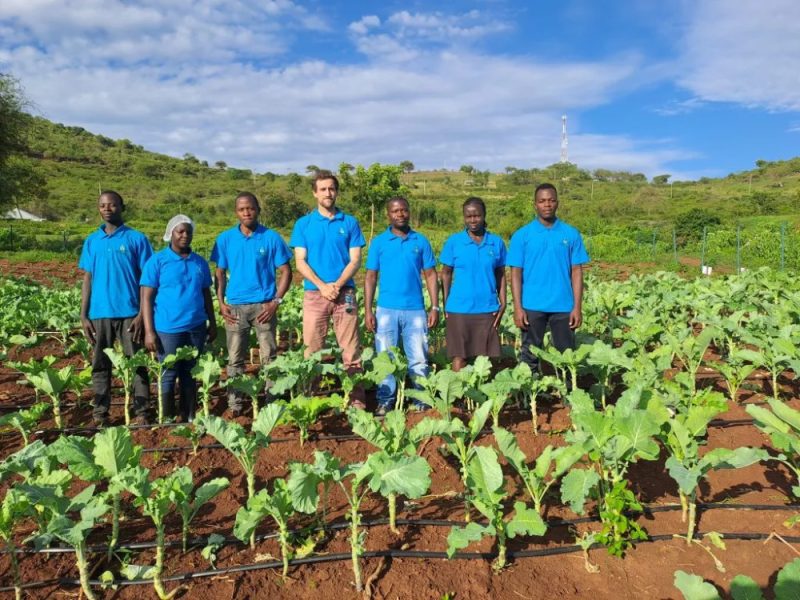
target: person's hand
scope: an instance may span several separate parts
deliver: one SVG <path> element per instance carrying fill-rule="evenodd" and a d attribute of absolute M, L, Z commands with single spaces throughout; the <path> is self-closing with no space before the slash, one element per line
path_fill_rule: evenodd
<path fill-rule="evenodd" d="M 214 342 L 217 337 L 218 332 L 216 323 L 214 320 L 210 320 L 207 332 L 207 343 L 210 344 Z"/>
<path fill-rule="evenodd" d="M 237 324 L 238 318 L 233 312 L 230 306 L 224 302 L 220 302 L 220 313 L 224 320 L 226 324 L 233 326 Z"/>
<path fill-rule="evenodd" d="M 256 317 L 256 321 L 260 324 L 263 324 L 269 322 L 277 312 L 279 305 L 279 303 L 273 300 L 262 304 L 262 309 Z"/>
<path fill-rule="evenodd" d="M 90 343 L 94 345 L 96 342 L 96 332 L 93 324 L 89 318 L 81 316 L 81 324 L 83 332 L 86 337 Z"/>
<path fill-rule="evenodd" d="M 143 318 L 140 311 L 133 319 L 128 331 L 132 333 L 132 337 L 133 341 L 137 343 L 141 343 L 143 336 L 144 331 L 144 327 Z"/>
<path fill-rule="evenodd" d="M 439 310 L 432 309 L 428 312 L 427 321 L 427 325 L 429 329 L 435 328 L 439 321 Z"/>
<path fill-rule="evenodd" d="M 324 283 L 319 286 L 319 290 L 322 296 L 326 299 L 334 303 L 338 297 L 339 293 L 339 287 L 335 282 L 330 284 Z"/>
<path fill-rule="evenodd" d="M 158 339 L 156 334 L 152 331 L 145 333 L 144 338 L 144 345 L 147 350 L 151 352 L 158 353 Z"/>
<path fill-rule="evenodd" d="M 521 308 L 515 307 L 514 312 L 514 321 L 515 325 L 521 329 L 527 329 L 529 324 L 526 312 Z"/>
<path fill-rule="evenodd" d="M 582 312 L 579 307 L 575 307 L 570 313 L 569 318 L 569 327 L 574 330 L 578 328 L 582 323 Z"/>
<path fill-rule="evenodd" d="M 501 304 L 498 310 L 494 314 L 493 327 L 496 331 L 498 329 L 505 311 L 507 305 Z"/>
<path fill-rule="evenodd" d="M 367 330 L 372 333 L 375 333 L 377 328 L 377 321 L 374 312 L 371 310 L 365 310 L 365 325 Z"/>

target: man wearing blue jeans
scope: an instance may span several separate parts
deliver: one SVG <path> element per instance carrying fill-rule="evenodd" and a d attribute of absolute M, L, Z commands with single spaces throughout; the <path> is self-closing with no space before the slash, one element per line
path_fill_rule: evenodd
<path fill-rule="evenodd" d="M 582 265 L 590 261 L 578 230 L 555 217 L 558 206 L 557 191 L 552 184 L 544 183 L 535 188 L 534 203 L 537 218 L 517 231 L 511 238 L 507 261 L 511 269 L 511 279 L 515 324 L 522 329 L 522 346 L 519 358 L 534 370 L 538 370 L 538 360 L 530 350 L 531 346 L 542 347 L 546 328 L 550 326 L 554 348 L 560 351 L 574 347 L 574 331 L 582 324 L 582 298 L 583 290 Z"/>
<path fill-rule="evenodd" d="M 402 197 L 393 197 L 386 203 L 389 228 L 373 240 L 370 246 L 366 263 L 365 292 L 365 319 L 367 329 L 375 334 L 375 343 L 377 352 L 386 351 L 397 346 L 400 339 L 408 362 L 408 369 L 412 378 L 427 375 L 428 329 L 437 325 L 439 317 L 438 294 L 438 282 L 435 267 L 436 261 L 430 244 L 426 238 L 410 228 L 410 210 L 408 201 Z M 379 384 L 377 393 L 378 407 L 376 413 L 380 417 L 394 407 L 397 385 L 395 377 L 391 375 Z M 424 277 L 431 303 L 429 313 L 425 313 L 420 272 Z M 379 289 L 377 313 L 373 312 L 376 284 Z M 423 404 L 417 403 L 417 408 L 426 408 Z"/>
<path fill-rule="evenodd" d="M 231 378 L 243 373 L 245 361 L 248 355 L 250 330 L 254 327 L 258 339 L 260 364 L 266 365 L 277 350 L 276 330 L 278 309 L 291 283 L 290 250 L 279 234 L 259 223 L 260 207 L 257 197 L 249 192 L 241 192 L 234 202 L 239 224 L 221 233 L 216 241 L 210 258 L 216 265 L 217 296 L 221 314 L 225 322 L 228 357 L 227 376 Z M 240 392 L 230 391 L 228 395 L 228 407 L 233 418 L 242 414 L 244 398 Z"/>

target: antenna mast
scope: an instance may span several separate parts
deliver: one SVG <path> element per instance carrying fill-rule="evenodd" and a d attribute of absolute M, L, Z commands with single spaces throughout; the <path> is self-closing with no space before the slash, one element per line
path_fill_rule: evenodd
<path fill-rule="evenodd" d="M 561 145 L 560 162 L 564 163 L 568 162 L 568 148 L 567 125 L 567 117 L 564 113 L 561 118 L 562 122 Z"/>

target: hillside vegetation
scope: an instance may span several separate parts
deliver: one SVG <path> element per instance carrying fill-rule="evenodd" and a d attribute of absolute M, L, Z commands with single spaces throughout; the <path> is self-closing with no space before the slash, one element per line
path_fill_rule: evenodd
<path fill-rule="evenodd" d="M 503 173 L 480 172 L 465 164 L 459 171 L 414 171 L 410 162 L 382 171 L 379 165 L 369 186 L 383 186 L 379 193 L 364 195 L 346 175 L 355 172 L 351 164 L 319 165 L 345 175 L 340 204 L 360 217 L 365 230 L 369 230 L 370 203 L 397 189 L 410 197 L 416 226 L 430 233 L 435 245 L 461 226 L 460 205 L 467 196 L 478 195 L 487 201 L 490 227 L 505 237 L 531 218 L 531 194 L 534 186 L 547 180 L 556 184 L 561 194 L 560 216 L 579 227 L 594 243 L 594 253 L 610 260 L 642 259 L 642 248 L 654 258 L 671 252 L 674 244 L 682 249 L 700 243 L 704 225 L 709 233 L 709 251 L 713 234 L 730 259 L 731 233 L 741 226 L 748 244 L 766 234 L 774 244 L 781 226 L 787 227 L 784 252 L 792 260 L 800 219 L 800 157 L 784 161 L 756 161 L 756 168 L 717 179 L 670 182 L 667 174 L 647 180 L 645 175 L 601 169 L 591 172 L 569 163 L 540 168 L 507 167 Z M 189 154 L 177 158 L 150 152 L 128 140 L 115 140 L 75 127 L 57 124 L 38 117 L 30 117 L 28 149 L 22 160 L 31 165 L 44 182 L 44 193 L 24 207 L 59 223 L 61 228 L 81 236 L 96 224 L 95 198 L 100 189 L 117 189 L 129 204 L 128 220 L 155 236 L 168 218 L 180 211 L 192 216 L 210 236 L 233 223 L 232 203 L 237 191 L 248 189 L 258 195 L 266 207 L 263 221 L 287 233 L 293 222 L 313 205 L 306 173 L 275 174 L 231 167 L 221 160 L 211 165 Z M 381 206 L 377 206 L 376 229 L 384 226 Z"/>

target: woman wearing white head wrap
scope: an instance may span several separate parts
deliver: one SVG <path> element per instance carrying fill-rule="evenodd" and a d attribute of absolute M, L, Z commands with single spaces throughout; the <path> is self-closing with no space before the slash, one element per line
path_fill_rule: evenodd
<path fill-rule="evenodd" d="M 189 217 L 180 214 L 170 219 L 165 231 L 164 240 L 169 242 L 169 246 L 156 254 L 145 265 L 141 279 L 142 292 L 142 310 L 145 328 L 145 345 L 148 350 L 155 351 L 162 362 L 166 356 L 177 353 L 178 348 L 189 346 L 201 353 L 205 343 L 213 341 L 217 334 L 210 289 L 212 282 L 208 263 L 200 256 L 191 251 L 191 246 L 195 225 Z M 196 384 L 190 372 L 196 363 L 196 358 L 178 360 L 172 367 L 163 369 L 161 390 L 162 404 L 158 414 L 167 417 L 175 417 L 174 394 L 175 381 L 179 381 L 180 395 L 180 415 L 185 423 L 194 418 L 196 399 Z"/>

